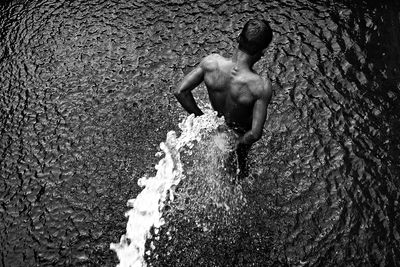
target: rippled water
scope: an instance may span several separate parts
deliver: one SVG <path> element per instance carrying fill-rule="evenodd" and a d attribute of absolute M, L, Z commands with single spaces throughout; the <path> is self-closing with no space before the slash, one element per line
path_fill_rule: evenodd
<path fill-rule="evenodd" d="M 235 38 L 248 18 L 262 13 L 271 23 L 275 37 L 268 54 L 255 69 L 272 80 L 274 93 L 262 139 L 255 144 L 250 154 L 251 176 L 238 185 L 246 201 L 244 206 L 239 206 L 232 217 L 201 205 L 206 187 L 196 176 L 179 188 L 181 196 L 193 192 L 185 203 L 182 198 L 171 204 L 155 250 L 146 258 L 153 266 L 258 266 L 262 265 L 359 266 L 397 266 L 400 261 L 399 207 L 400 191 L 400 107 L 399 103 L 400 91 L 400 7 L 398 3 L 352 3 L 348 1 L 206 1 L 14 1 L 0 5 L 0 109 L 1 130 L 0 151 L 0 266 L 114 266 L 119 261 L 109 246 L 125 232 L 126 201 L 138 194 L 137 180 L 144 175 L 154 175 L 155 154 L 168 131 L 177 128 L 177 123 L 185 114 L 170 94 L 182 77 L 195 66 L 200 58 L 214 51 L 231 56 Z M 205 90 L 198 90 L 197 97 L 206 102 Z M 225 197 L 234 204 L 234 193 Z"/>

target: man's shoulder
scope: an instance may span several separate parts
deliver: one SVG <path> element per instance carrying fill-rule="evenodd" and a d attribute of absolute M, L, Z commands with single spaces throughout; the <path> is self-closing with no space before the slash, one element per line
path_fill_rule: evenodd
<path fill-rule="evenodd" d="M 272 95 L 272 90 L 271 81 L 267 78 L 259 76 L 261 75 L 255 74 L 253 82 L 255 93 L 256 94 L 258 98 L 265 98 L 269 99 Z"/>
<path fill-rule="evenodd" d="M 219 65 L 221 62 L 225 62 L 229 60 L 228 59 L 218 54 L 213 53 L 213 54 L 208 55 L 201 60 L 200 65 L 204 70 L 209 71 L 215 70 Z"/>

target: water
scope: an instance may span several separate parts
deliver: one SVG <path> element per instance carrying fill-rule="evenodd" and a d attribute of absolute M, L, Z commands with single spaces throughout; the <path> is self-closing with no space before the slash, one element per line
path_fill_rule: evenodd
<path fill-rule="evenodd" d="M 127 226 L 127 234 L 122 236 L 119 244 L 114 243 L 110 246 L 118 255 L 120 262 L 118 266 L 147 266 L 144 258 L 146 247 L 145 245 L 148 238 L 152 237 L 151 230 L 153 230 L 157 233 L 159 228 L 165 223 L 162 212 L 167 201 L 174 201 L 174 190 L 190 171 L 181 161 L 181 154 L 187 153 L 192 154 L 192 149 L 195 143 L 207 143 L 211 150 L 207 150 L 197 151 L 207 156 L 211 159 L 201 163 L 213 164 L 213 162 L 218 162 L 218 153 L 222 159 L 225 150 L 225 146 L 216 146 L 216 142 L 209 136 L 222 136 L 215 133 L 218 127 L 224 125 L 224 118 L 218 118 L 215 112 L 209 109 L 203 116 L 195 118 L 193 113 L 178 125 L 182 132 L 178 138 L 175 131 L 168 132 L 166 140 L 160 144 L 160 149 L 165 155 L 156 166 L 157 174 L 153 177 L 143 177 L 138 180 L 138 184 L 144 188 L 135 199 L 128 200 L 128 204 L 131 208 L 126 214 L 129 219 Z M 228 143 L 227 133 L 218 144 Z M 196 176 L 203 178 L 205 177 L 196 172 Z M 155 244 L 150 244 L 153 249 Z M 197 154 L 195 158 L 200 158 Z"/>
<path fill-rule="evenodd" d="M 234 187 L 226 178 L 201 180 L 198 173 L 208 170 L 187 165 L 187 170 L 193 170 L 176 190 L 176 199 L 164 207 L 165 223 L 146 243 L 146 263 L 155 266 L 258 266 L 263 265 L 322 266 L 396 266 L 400 262 L 399 225 L 399 115 L 400 67 L 399 36 L 399 4 L 343 1 L 300 1 L 170 1 L 136 1 L 130 4 L 123 1 L 11 1 L 0 6 L 0 109 L 1 130 L 0 153 L 0 266 L 114 266 L 119 262 L 116 253 L 108 248 L 126 232 L 126 201 L 137 196 L 142 189 L 137 184 L 138 178 L 155 176 L 156 153 L 169 130 L 178 130 L 177 124 L 186 115 L 173 98 L 172 91 L 185 74 L 193 68 L 201 57 L 213 52 L 231 55 L 236 35 L 248 17 L 263 12 L 276 33 L 267 56 L 257 64 L 256 70 L 272 79 L 274 92 L 263 137 L 250 152 L 251 176 Z M 187 156 L 189 162 L 202 162 L 203 158 L 195 153 Z M 195 93 L 204 102 L 208 101 L 203 87 Z"/>

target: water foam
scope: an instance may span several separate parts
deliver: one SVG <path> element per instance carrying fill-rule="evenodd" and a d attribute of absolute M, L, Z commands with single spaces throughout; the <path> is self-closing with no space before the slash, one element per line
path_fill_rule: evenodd
<path fill-rule="evenodd" d="M 145 242 L 150 236 L 150 231 L 152 227 L 159 228 L 164 222 L 162 216 L 162 211 L 168 196 L 172 201 L 174 196 L 173 188 L 179 184 L 181 180 L 185 178 L 183 171 L 183 164 L 180 159 L 181 152 L 192 148 L 195 142 L 200 142 L 202 139 L 220 126 L 224 124 L 223 118 L 218 118 L 215 111 L 206 110 L 204 115 L 197 117 L 191 115 L 184 119 L 179 125 L 181 132 L 179 138 L 174 131 L 168 132 L 165 142 L 160 143 L 160 148 L 164 154 L 164 156 L 155 167 L 157 171 L 156 175 L 149 178 L 145 177 L 138 179 L 138 184 L 144 188 L 135 199 L 129 200 L 127 204 L 131 208 L 125 215 L 129 218 L 126 229 L 126 234 L 121 236 L 120 243 L 111 243 L 110 248 L 116 252 L 120 262 L 117 267 L 130 267 L 147 266 L 144 260 L 145 248 Z"/>

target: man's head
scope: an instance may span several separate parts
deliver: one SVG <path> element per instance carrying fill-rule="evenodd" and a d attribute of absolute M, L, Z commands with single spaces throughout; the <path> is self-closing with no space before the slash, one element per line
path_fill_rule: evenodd
<path fill-rule="evenodd" d="M 238 38 L 239 46 L 239 50 L 240 50 L 248 54 L 253 56 L 261 53 L 268 46 L 272 39 L 272 31 L 268 23 L 264 20 L 251 19 L 247 22 Z"/>

